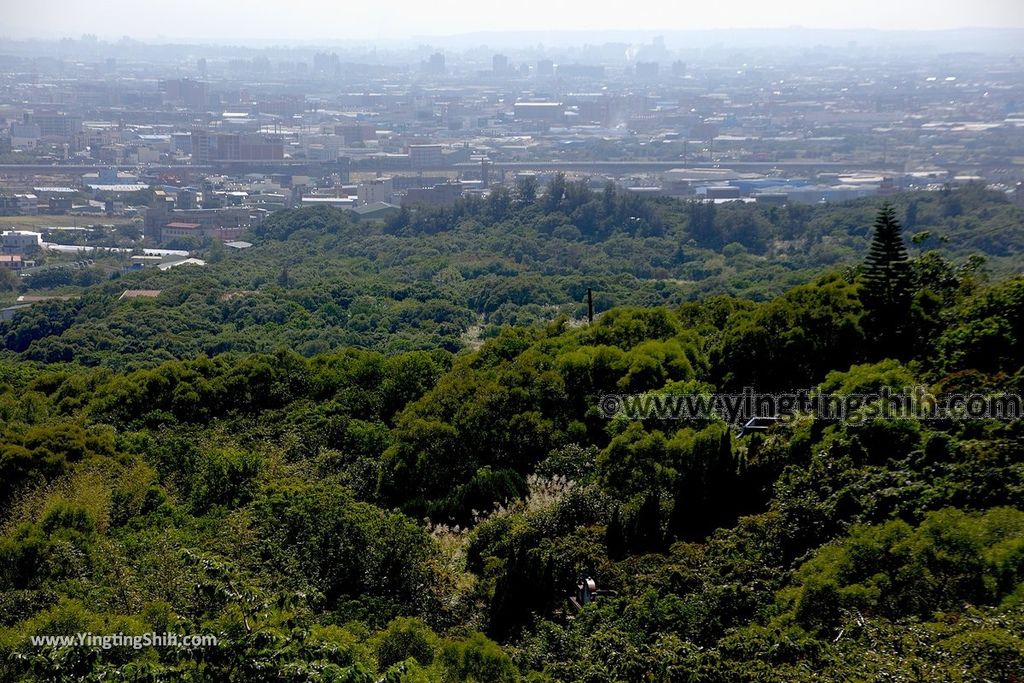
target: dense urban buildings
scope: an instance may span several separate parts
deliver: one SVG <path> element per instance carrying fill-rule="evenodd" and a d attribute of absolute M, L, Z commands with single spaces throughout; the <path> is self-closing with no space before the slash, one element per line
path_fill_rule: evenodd
<path fill-rule="evenodd" d="M 1011 193 L 1024 177 L 1024 66 L 1005 50 L 987 54 L 946 52 L 941 44 L 912 48 L 857 46 L 732 50 L 694 47 L 657 37 L 634 46 L 594 45 L 583 51 L 535 48 L 486 53 L 448 49 L 367 57 L 330 50 L 268 49 L 246 58 L 225 48 L 177 50 L 66 40 L 46 51 L 37 43 L 9 43 L 0 80 L 0 213 L 11 215 L 66 214 L 139 216 L 148 240 L 174 234 L 151 227 L 166 202 L 176 211 L 206 211 L 202 224 L 232 230 L 274 208 L 321 202 L 351 208 L 382 202 L 394 205 L 449 203 L 454 194 L 484 193 L 529 171 L 543 183 L 556 172 L 645 193 L 729 201 L 818 203 L 889 192 L 981 182 Z M 164 192 L 157 205 L 140 192 Z"/>

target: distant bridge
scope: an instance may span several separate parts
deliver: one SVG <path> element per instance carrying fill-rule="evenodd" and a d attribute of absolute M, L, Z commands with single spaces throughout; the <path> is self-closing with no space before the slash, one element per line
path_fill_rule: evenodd
<path fill-rule="evenodd" d="M 899 171 L 902 164 L 890 163 L 801 159 L 776 161 L 704 161 L 690 160 L 685 164 L 680 160 L 667 161 L 651 160 L 571 160 L 495 161 L 489 166 L 492 173 L 524 171 L 556 171 L 618 174 L 663 172 L 680 168 L 719 168 L 740 171 L 763 172 L 777 170 L 808 173 L 815 171 L 853 171 L 867 168 L 883 171 Z M 356 170 L 370 171 L 376 166 L 372 159 L 341 159 L 334 161 L 280 160 L 252 161 L 216 161 L 201 165 L 11 164 L 0 164 L 0 174 L 24 177 L 32 175 L 80 175 L 112 168 L 125 171 L 188 176 L 210 173 L 277 173 L 295 175 L 318 175 L 335 172 L 345 173 Z M 481 169 L 478 162 L 462 162 L 443 166 L 416 168 L 376 168 L 382 172 L 403 174 L 448 171 L 467 171 Z"/>
<path fill-rule="evenodd" d="M 669 161 L 632 160 L 616 161 L 536 161 L 492 162 L 491 172 L 512 171 L 555 171 L 609 173 L 646 173 L 688 168 L 717 168 L 740 171 L 761 172 L 777 170 L 805 172 L 820 171 L 852 171 L 866 168 L 896 171 L 902 168 L 900 164 L 885 163 L 801 159 L 780 161 L 689 161 L 685 165 L 681 160 Z M 480 164 L 457 164 L 456 168 L 478 168 Z"/>
<path fill-rule="evenodd" d="M 113 169 L 134 173 L 183 175 L 217 173 L 283 173 L 295 175 L 315 174 L 347 170 L 349 166 L 348 159 L 331 162 L 297 160 L 236 161 L 215 161 L 203 165 L 173 164 L 163 165 L 91 164 L 0 164 L 0 174 L 11 175 L 79 175 L 98 172 L 102 169 Z"/>

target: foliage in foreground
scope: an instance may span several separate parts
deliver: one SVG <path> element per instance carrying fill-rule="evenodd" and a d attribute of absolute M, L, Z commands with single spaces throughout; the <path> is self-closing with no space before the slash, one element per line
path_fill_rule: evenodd
<path fill-rule="evenodd" d="M 293 352 L 199 356 L 132 371 L 11 360 L 0 362 L 0 680 L 395 681 L 605 681 L 1020 680 L 1024 665 L 1024 439 L 1021 419 L 912 419 L 880 416 L 868 406 L 844 423 L 803 413 L 762 433 L 741 436 L 718 415 L 686 420 L 609 418 L 601 410 L 602 395 L 812 388 L 839 394 L 921 385 L 935 391 L 1020 392 L 1024 383 L 1024 278 L 985 283 L 976 271 L 927 252 L 908 262 L 903 336 L 878 345 L 878 299 L 856 272 L 830 273 L 763 303 L 719 295 L 674 307 L 615 307 L 585 327 L 561 318 L 545 325 L 508 327 L 470 354 L 437 349 L 392 354 L 350 349 L 307 356 Z M 217 635 L 218 646 L 193 648 L 32 646 L 31 636 L 155 632 Z M 580 575 L 593 576 L 605 594 L 578 612 L 568 600 Z"/>

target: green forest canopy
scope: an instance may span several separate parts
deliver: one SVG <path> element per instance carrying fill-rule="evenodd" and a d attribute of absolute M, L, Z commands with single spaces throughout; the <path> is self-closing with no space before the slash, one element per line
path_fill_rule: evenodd
<path fill-rule="evenodd" d="M 402 258 L 383 246 L 437 248 L 421 213 L 387 226 L 350 224 L 336 212 L 317 210 L 275 216 L 262 230 L 280 258 L 296 259 L 264 295 L 297 313 L 255 324 L 280 334 L 266 352 L 205 346 L 229 325 L 243 338 L 250 323 L 197 315 L 239 286 L 228 266 L 131 276 L 133 285 L 166 289 L 155 303 L 115 303 L 119 283 L 101 285 L 74 303 L 36 307 L 4 328 L 9 354 L 0 363 L 0 605 L 0 680 L 68 680 L 583 681 L 1016 680 L 1024 665 L 1024 462 L 1022 420 L 871 420 L 839 423 L 803 416 L 744 437 L 717 417 L 686 421 L 607 419 L 597 403 L 602 394 L 810 388 L 849 392 L 922 385 L 937 391 L 1024 392 L 1024 277 L 986 275 L 958 251 L 911 250 L 904 326 L 912 343 L 877 343 L 878 300 L 857 267 L 830 270 L 787 288 L 779 280 L 758 297 L 688 294 L 608 308 L 589 326 L 552 311 L 532 323 L 497 327 L 478 349 L 466 351 L 435 336 L 407 337 L 412 348 L 355 348 L 345 325 L 318 327 L 322 307 L 297 303 L 360 272 L 343 250 L 380 241 L 379 251 L 361 258 L 367 277 L 392 292 L 437 287 L 452 295 L 474 281 L 461 270 L 445 285 Z M 30 646 L 30 635 L 165 631 L 218 634 L 219 646 L 193 650 Z M 467 217 L 438 213 L 435 240 L 473 234 L 487 203 Z M 607 593 L 578 613 L 568 600 L 581 574 L 593 576 Z M 511 216 L 561 219 L 565 207 L 542 195 L 535 205 L 505 208 Z M 222 262 L 269 275 L 272 250 L 265 245 Z M 122 310 L 183 314 L 182 319 L 153 315 L 166 330 L 137 335 Z M 964 194 L 963 211 L 1010 212 L 999 199 Z M 843 207 L 867 215 L 855 242 L 866 254 L 872 206 Z M 655 202 L 641 232 L 673 224 Z M 291 347 L 288 340 L 321 334 L 326 348 Z M 616 235 L 583 236 L 578 244 L 595 250 Z M 921 197 L 917 220 L 948 198 Z M 478 300 L 466 299 L 468 316 L 487 312 Z M 343 304 L 330 300 L 346 316 L 360 297 Z M 597 194 L 589 202 L 633 200 Z"/>
<path fill-rule="evenodd" d="M 497 192 L 489 200 L 468 199 L 451 209 L 408 210 L 387 222 L 355 222 L 350 213 L 325 206 L 274 213 L 250 238 L 257 246 L 241 252 L 213 247 L 204 252 L 208 266 L 142 271 L 107 281 L 97 270 L 50 269 L 27 279 L 28 294 L 60 293 L 81 298 L 37 304 L 0 328 L 1 347 L 24 358 L 54 363 L 71 361 L 121 370 L 155 366 L 162 361 L 235 351 L 268 353 L 284 347 L 308 356 L 354 345 L 390 353 L 441 348 L 456 351 L 496 335 L 501 326 L 550 322 L 561 314 L 584 319 L 586 290 L 593 289 L 598 312 L 617 306 L 673 306 L 712 294 L 726 293 L 753 300 L 765 301 L 821 274 L 857 266 L 867 248 L 878 200 L 862 200 L 838 205 L 769 207 L 737 203 L 719 205 L 639 196 L 609 190 L 595 193 L 572 182 L 529 201 Z M 933 251 L 963 268 L 983 268 L 997 278 L 1019 271 L 1024 213 L 997 193 L 971 186 L 956 191 L 899 195 L 894 199 L 897 218 L 913 220 L 903 231 L 906 241 L 916 235 L 915 255 Z M 125 289 L 160 290 L 157 299 L 118 300 Z"/>

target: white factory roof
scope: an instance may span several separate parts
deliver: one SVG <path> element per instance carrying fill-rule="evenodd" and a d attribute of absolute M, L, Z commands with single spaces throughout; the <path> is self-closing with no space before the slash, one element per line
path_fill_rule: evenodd
<path fill-rule="evenodd" d="M 185 265 L 205 266 L 206 264 L 204 260 L 196 258 L 187 258 L 183 260 L 163 263 L 157 266 L 161 270 L 167 270 L 174 267 Z"/>
<path fill-rule="evenodd" d="M 144 190 L 148 187 L 148 185 L 139 183 L 131 184 L 101 184 L 89 183 L 87 186 L 95 190 L 117 192 L 132 192 Z"/>

